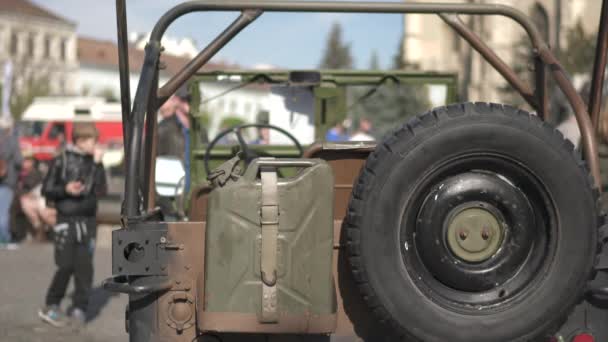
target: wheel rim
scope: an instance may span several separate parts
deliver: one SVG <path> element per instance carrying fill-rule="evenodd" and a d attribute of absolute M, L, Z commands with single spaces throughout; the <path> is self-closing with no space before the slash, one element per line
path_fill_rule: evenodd
<path fill-rule="evenodd" d="M 433 292 L 438 294 L 440 304 L 452 307 L 457 306 L 465 310 L 491 308 L 520 296 L 530 290 L 539 279 L 550 262 L 556 243 L 555 213 L 548 194 L 541 182 L 528 170 L 520 164 L 508 158 L 491 155 L 468 155 L 453 159 L 430 171 L 417 186 L 404 213 L 401 229 L 401 247 L 404 264 L 410 277 L 424 293 Z"/>
<path fill-rule="evenodd" d="M 445 238 L 450 251 L 459 258 L 465 262 L 475 263 L 484 261 L 495 255 L 501 246 L 506 228 L 505 223 L 501 222 L 499 217 L 493 211 L 485 208 L 483 204 L 473 204 L 465 203 L 461 208 L 457 208 L 450 213 L 446 222 L 447 228 Z M 485 204 L 486 207 L 491 205 Z"/>

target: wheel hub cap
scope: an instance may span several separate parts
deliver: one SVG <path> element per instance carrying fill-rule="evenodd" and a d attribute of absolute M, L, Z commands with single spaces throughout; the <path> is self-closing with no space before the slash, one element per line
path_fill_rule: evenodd
<path fill-rule="evenodd" d="M 447 232 L 447 240 L 449 248 L 455 256 L 467 262 L 480 262 L 488 259 L 494 255 L 500 247 L 504 233 L 503 228 L 496 217 L 490 212 L 482 208 L 475 207 L 462 209 L 454 215 L 450 215 Z"/>

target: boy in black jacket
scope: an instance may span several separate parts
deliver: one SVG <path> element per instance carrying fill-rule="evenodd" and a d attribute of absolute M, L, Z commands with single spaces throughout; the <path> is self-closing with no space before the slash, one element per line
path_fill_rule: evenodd
<path fill-rule="evenodd" d="M 106 193 L 106 181 L 103 167 L 100 162 L 101 154 L 96 147 L 97 131 L 93 123 L 75 123 L 73 129 L 73 146 L 69 146 L 53 160 L 42 186 L 42 193 L 48 201 L 53 202 L 57 212 L 57 223 L 54 229 L 55 261 L 57 269 L 49 287 L 46 298 L 46 307 L 39 311 L 40 318 L 53 326 L 60 327 L 67 325 L 67 321 L 59 309 L 70 279 L 74 275 L 75 289 L 71 316 L 75 325 L 79 327 L 84 326 L 89 294 L 93 278 L 93 256 L 96 234 L 97 197 Z"/>

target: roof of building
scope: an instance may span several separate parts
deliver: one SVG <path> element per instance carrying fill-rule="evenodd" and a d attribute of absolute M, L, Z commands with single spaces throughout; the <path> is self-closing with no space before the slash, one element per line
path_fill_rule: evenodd
<path fill-rule="evenodd" d="M 115 42 L 80 37 L 78 40 L 78 59 L 81 64 L 87 64 L 101 67 L 118 68 L 118 46 Z M 160 61 L 166 65 L 165 71 L 172 75 L 179 71 L 185 65 L 191 60 L 187 58 L 163 54 Z M 139 71 L 143 65 L 144 55 L 144 51 L 131 46 L 129 48 L 129 67 L 131 71 Z M 208 70 L 231 69 L 236 67 L 230 65 L 213 63 L 207 63 L 202 70 Z"/>
<path fill-rule="evenodd" d="M 0 12 L 4 12 L 13 13 L 30 16 L 48 19 L 63 22 L 63 23 L 75 25 L 75 23 L 47 9 L 35 4 L 28 0 L 0 0 Z"/>

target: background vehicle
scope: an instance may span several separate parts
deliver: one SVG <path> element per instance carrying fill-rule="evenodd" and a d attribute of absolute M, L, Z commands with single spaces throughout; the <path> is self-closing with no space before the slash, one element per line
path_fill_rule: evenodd
<path fill-rule="evenodd" d="M 37 161 L 42 173 L 46 172 L 46 165 L 61 149 L 67 143 L 72 143 L 72 127 L 75 122 L 94 121 L 99 134 L 99 142 L 104 151 L 102 162 L 105 168 L 109 187 L 109 192 L 102 200 L 98 214 L 98 219 L 102 222 L 117 223 L 121 220 L 118 214 L 119 203 L 124 182 L 124 159 L 123 128 L 119 103 L 107 103 L 104 98 L 92 97 L 38 97 L 26 110 L 19 124 L 20 141 L 20 147 L 23 153 L 32 154 Z"/>
<path fill-rule="evenodd" d="M 86 97 L 60 98 L 46 97 L 38 97 L 26 110 L 20 124 L 20 145 L 22 150 L 32 153 L 38 161 L 48 161 L 52 159 L 63 144 L 71 142 L 73 123 L 81 121 L 94 121 L 99 132 L 99 143 L 107 149 L 107 154 L 104 158 L 104 164 L 107 168 L 119 166 L 122 162 L 123 148 L 122 123 L 120 113 L 120 107 L 118 103 L 107 103 L 103 98 Z"/>
<path fill-rule="evenodd" d="M 604 216 L 600 215 L 597 189 L 601 186 L 594 126 L 588 114 L 597 122 L 606 51 L 599 48 L 589 112 L 535 27 L 516 9 L 498 5 L 458 4 L 306 2 L 229 2 L 195 1 L 178 5 L 159 20 L 151 36 L 133 108 L 129 104 L 125 6 L 117 0 L 122 85 L 123 115 L 129 134 L 123 229 L 113 232 L 113 275 L 105 284 L 106 289 L 130 294 L 126 322 L 131 341 L 353 340 L 502 341 L 606 339 L 606 311 L 600 297 L 606 294 L 603 253 Z M 390 132 L 378 144 L 360 143 L 314 144 L 306 149 L 279 126 L 256 125 L 286 134 L 298 149 L 297 158 L 271 158 L 256 151 L 242 136 L 238 139 L 241 152 L 215 169 L 206 168 L 208 181 L 192 191 L 189 223 L 164 222 L 155 206 L 154 175 L 154 139 L 142 139 L 154 135 L 157 108 L 235 35 L 265 11 L 412 13 L 437 13 L 485 57 L 534 108 L 538 116 L 501 104 L 465 103 L 440 107 L 418 116 Z M 240 10 L 242 15 L 180 72 L 159 89 L 157 82 L 160 39 L 170 22 L 191 11 Z M 537 60 L 534 92 L 453 14 L 505 15 L 523 26 L 531 38 Z M 582 135 L 582 147 L 592 175 L 561 135 L 541 120 L 548 113 L 545 78 L 546 64 L 575 111 Z M 313 88 L 323 84 L 322 73 L 289 73 L 282 83 Z M 600 47 L 608 46 L 608 13 L 602 13 Z M 283 168 L 298 169 L 292 174 L 282 173 Z"/>

